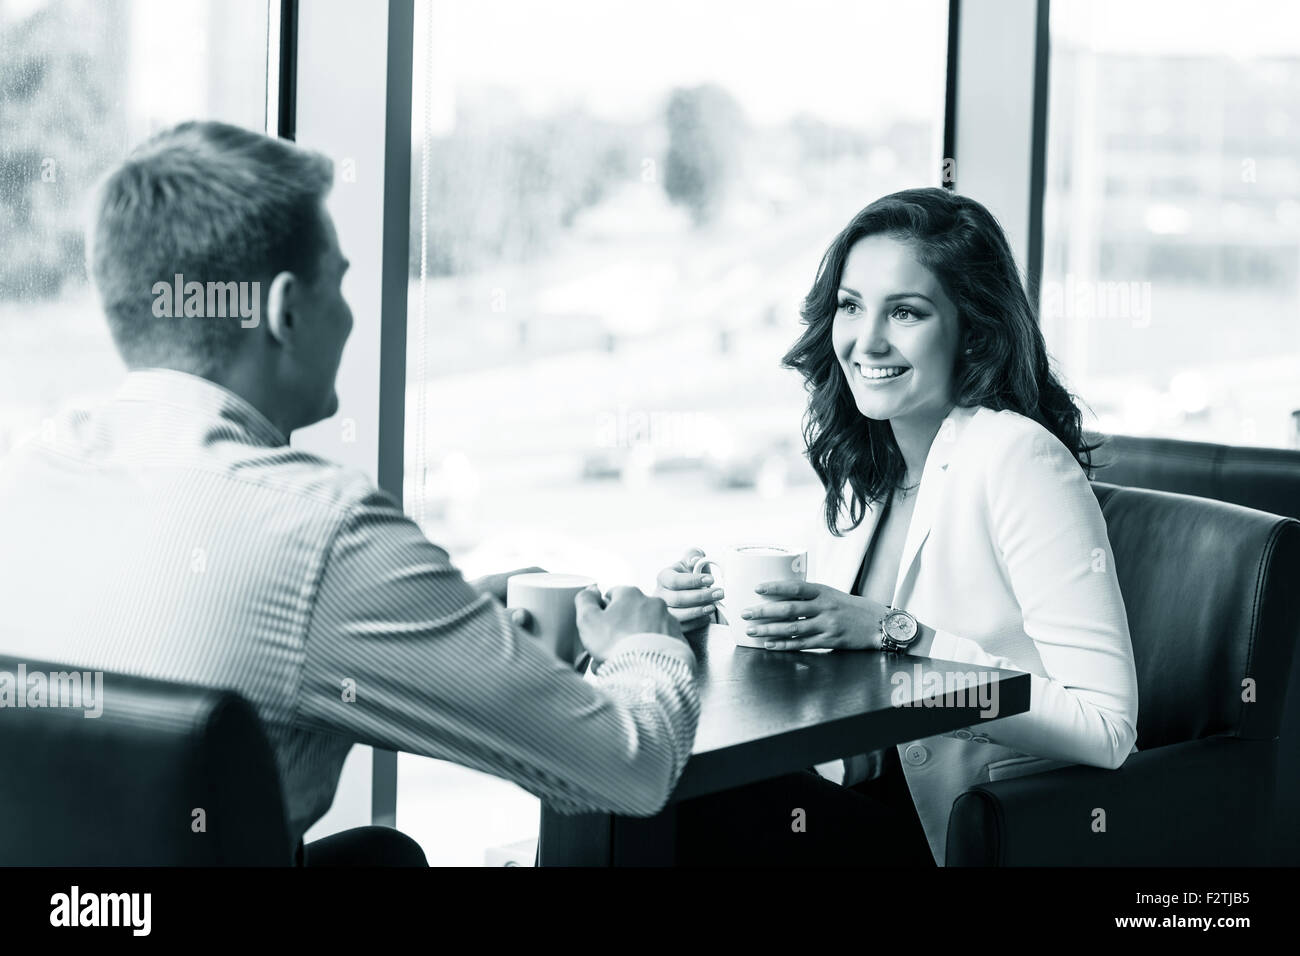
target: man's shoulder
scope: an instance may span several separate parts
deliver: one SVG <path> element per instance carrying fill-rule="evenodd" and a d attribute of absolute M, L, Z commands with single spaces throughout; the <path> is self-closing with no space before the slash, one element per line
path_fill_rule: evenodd
<path fill-rule="evenodd" d="M 220 417 L 194 418 L 186 409 L 176 410 L 164 404 L 124 410 L 120 404 L 108 403 L 93 409 L 67 408 L 7 456 L 13 473 L 33 480 L 53 469 L 62 474 L 74 473 L 97 482 L 109 474 L 133 474 L 140 484 L 161 487 L 174 480 L 178 491 L 190 488 L 194 475 L 202 474 L 247 490 L 255 488 L 263 499 L 277 507 L 299 505 L 299 510 L 346 512 L 362 504 L 400 509 L 400 502 L 378 488 L 367 472 L 337 463 L 303 448 L 287 445 L 268 445 L 250 441 L 244 429 Z"/>
<path fill-rule="evenodd" d="M 312 502 L 321 507 L 343 512 L 365 504 L 401 508 L 392 496 L 378 488 L 368 474 L 358 469 L 342 465 L 300 448 L 283 446 L 276 448 L 252 448 L 228 470 L 233 479 L 258 485 L 270 491 Z"/>

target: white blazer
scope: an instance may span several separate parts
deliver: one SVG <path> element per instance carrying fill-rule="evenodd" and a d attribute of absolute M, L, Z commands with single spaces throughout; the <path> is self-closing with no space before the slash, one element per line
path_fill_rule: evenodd
<path fill-rule="evenodd" d="M 970 786 L 1073 764 L 1118 768 L 1135 751 L 1138 691 L 1130 634 L 1104 518 L 1084 472 L 1065 446 L 1042 425 L 1015 412 L 977 407 L 956 407 L 943 423 L 928 452 L 891 602 L 938 632 L 927 656 L 972 665 L 1016 670 L 1032 674 L 1030 712 L 897 745 L 905 776 L 936 863 L 944 865 L 948 818 L 955 798 Z M 822 522 L 809 558 L 809 580 L 851 592 L 881 510 L 873 505 L 858 528 L 836 539 Z"/>

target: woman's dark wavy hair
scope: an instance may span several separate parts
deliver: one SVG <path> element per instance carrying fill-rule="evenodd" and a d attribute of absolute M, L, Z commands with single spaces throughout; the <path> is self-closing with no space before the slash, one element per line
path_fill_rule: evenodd
<path fill-rule="evenodd" d="M 783 358 L 783 365 L 801 372 L 810 398 L 803 426 L 807 457 L 825 488 L 825 520 L 831 533 L 838 536 L 860 524 L 869 502 L 879 502 L 906 477 L 906 465 L 887 422 L 865 419 L 857 407 L 831 343 L 843 266 L 853 245 L 867 236 L 886 235 L 908 242 L 920 262 L 932 271 L 957 309 L 960 339 L 953 374 L 955 404 L 1013 410 L 1042 424 L 1069 449 L 1089 477 L 1092 472 L 1091 452 L 1100 446 L 1085 443 L 1080 409 L 1052 372 L 1043 336 L 1002 228 L 989 211 L 975 200 L 940 188 L 908 189 L 880 198 L 858 213 L 830 244 L 802 309 L 804 332 Z M 847 504 L 849 526 L 841 530 L 838 522 Z M 846 484 L 852 496 L 845 502 Z"/>

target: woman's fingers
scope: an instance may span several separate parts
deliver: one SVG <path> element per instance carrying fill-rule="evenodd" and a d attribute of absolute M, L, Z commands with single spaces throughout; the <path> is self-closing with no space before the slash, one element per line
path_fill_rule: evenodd
<path fill-rule="evenodd" d="M 682 608 L 668 607 L 669 612 L 678 622 L 684 632 L 694 630 L 704 626 L 712 621 L 714 607 L 711 603 L 700 607 Z"/>
<path fill-rule="evenodd" d="M 657 595 L 663 599 L 668 606 L 669 612 L 678 622 L 684 633 L 702 628 L 713 620 L 716 602 L 724 596 L 722 589 L 714 587 L 715 579 L 711 574 L 692 571 L 697 560 L 705 554 L 700 548 L 690 548 L 676 564 L 661 571 L 657 578 Z"/>
<path fill-rule="evenodd" d="M 820 609 L 806 601 L 777 601 L 759 604 L 742 610 L 741 618 L 758 622 L 767 621 L 791 621 L 815 616 Z"/>
<path fill-rule="evenodd" d="M 821 593 L 821 588 L 818 584 L 797 581 L 776 581 L 763 583 L 755 588 L 755 592 L 771 598 L 801 600 L 806 601 L 816 599 Z"/>
<path fill-rule="evenodd" d="M 782 651 L 798 651 L 808 649 L 823 648 L 835 646 L 820 637 L 792 639 L 780 639 L 776 638 L 766 639 L 764 643 L 764 649 Z"/>
<path fill-rule="evenodd" d="M 673 570 L 680 572 L 687 573 L 691 572 L 695 562 L 706 553 L 702 550 L 694 547 L 687 550 L 683 557 L 677 564 L 673 566 Z"/>
<path fill-rule="evenodd" d="M 659 594 L 670 608 L 694 608 L 712 604 L 724 597 L 723 589 L 703 587 L 705 588 L 677 589 L 662 588 Z"/>
<path fill-rule="evenodd" d="M 781 638 L 808 637 L 820 633 L 820 629 L 814 621 L 795 621 L 769 624 L 745 624 L 747 634 L 751 636 Z"/>
<path fill-rule="evenodd" d="M 820 628 L 816 620 L 794 620 L 794 622 L 775 624 L 746 624 L 745 631 L 750 636 L 763 641 L 763 646 L 769 650 L 802 650 L 806 648 L 830 648 L 835 645 L 835 640 Z"/>
<path fill-rule="evenodd" d="M 657 583 L 660 589 L 671 592 L 696 591 L 701 589 L 708 590 L 715 583 L 712 575 L 678 571 L 673 568 L 664 568 L 657 577 Z"/>

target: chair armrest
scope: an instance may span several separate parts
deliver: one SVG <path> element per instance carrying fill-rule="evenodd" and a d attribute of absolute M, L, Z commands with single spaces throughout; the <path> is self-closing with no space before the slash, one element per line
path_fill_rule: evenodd
<path fill-rule="evenodd" d="M 1276 771 L 1276 742 L 1220 736 L 1175 744 L 1131 755 L 1118 771 L 1076 766 L 974 786 L 955 799 L 948 825 L 945 863 L 950 866 L 1177 866 L 1266 865 L 1271 862 L 1267 840 L 1272 829 Z"/>

